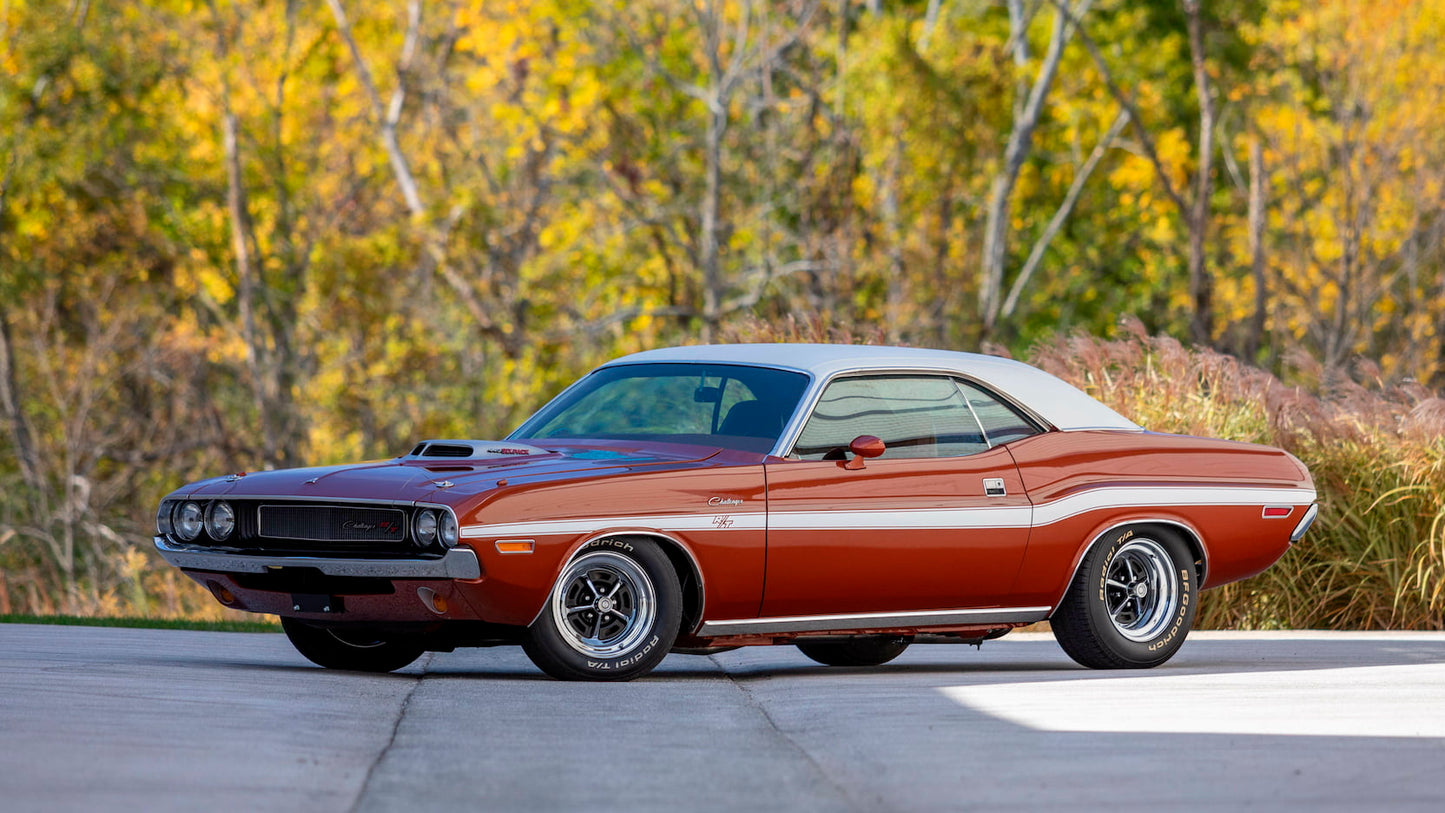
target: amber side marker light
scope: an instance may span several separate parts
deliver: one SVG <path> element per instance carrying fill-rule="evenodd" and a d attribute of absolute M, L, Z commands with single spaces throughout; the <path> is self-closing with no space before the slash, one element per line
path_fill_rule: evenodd
<path fill-rule="evenodd" d="M 207 586 L 218 601 L 225 605 L 232 605 L 236 603 L 236 598 L 234 594 L 225 587 L 214 581 L 208 581 Z"/>
<path fill-rule="evenodd" d="M 420 587 L 417 591 L 418 596 L 427 608 L 438 615 L 443 615 L 449 610 L 449 603 L 446 598 L 440 595 L 430 588 Z"/>
<path fill-rule="evenodd" d="M 528 540 L 500 540 L 496 541 L 495 546 L 499 553 L 506 554 L 531 554 L 534 550 L 534 540 L 526 539 Z"/>

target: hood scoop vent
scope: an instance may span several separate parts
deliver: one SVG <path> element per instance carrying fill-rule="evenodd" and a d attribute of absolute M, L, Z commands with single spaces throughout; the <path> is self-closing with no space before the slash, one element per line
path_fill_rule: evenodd
<path fill-rule="evenodd" d="M 475 454 L 473 446 L 445 443 L 432 443 L 421 447 L 420 455 L 426 457 L 468 458 Z"/>
<path fill-rule="evenodd" d="M 526 444 L 507 441 L 467 440 L 428 440 L 420 443 L 405 455 L 405 459 L 491 459 L 548 454 L 547 450 Z"/>

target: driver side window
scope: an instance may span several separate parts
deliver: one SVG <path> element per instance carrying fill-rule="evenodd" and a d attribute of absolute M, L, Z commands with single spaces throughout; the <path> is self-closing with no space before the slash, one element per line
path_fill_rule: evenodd
<path fill-rule="evenodd" d="M 845 460 L 849 444 L 860 435 L 874 435 L 883 440 L 887 448 L 882 459 L 954 457 L 985 451 L 989 444 L 953 379 L 943 376 L 907 375 L 879 375 L 837 379 L 827 386 L 794 447 L 794 455 L 805 460 Z"/>

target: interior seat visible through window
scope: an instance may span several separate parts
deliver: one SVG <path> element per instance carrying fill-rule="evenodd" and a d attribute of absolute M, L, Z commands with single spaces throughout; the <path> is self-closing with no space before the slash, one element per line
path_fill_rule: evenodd
<path fill-rule="evenodd" d="M 748 400 L 736 403 L 729 410 L 717 433 L 723 435 L 775 438 L 782 432 L 782 416 L 776 405 L 758 400 Z"/>

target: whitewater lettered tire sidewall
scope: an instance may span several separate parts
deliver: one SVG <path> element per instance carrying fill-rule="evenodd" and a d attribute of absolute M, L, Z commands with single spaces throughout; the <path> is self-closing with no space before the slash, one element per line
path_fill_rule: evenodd
<path fill-rule="evenodd" d="M 1179 650 L 1188 634 L 1197 610 L 1198 581 L 1190 549 L 1174 532 L 1155 527 L 1117 529 L 1098 541 L 1085 557 L 1059 609 L 1050 620 L 1055 637 L 1068 655 L 1080 664 L 1093 668 L 1150 668 L 1166 662 Z"/>
<path fill-rule="evenodd" d="M 650 540 L 630 538 L 607 538 L 588 543 L 565 565 L 548 598 L 547 604 L 529 629 L 523 648 L 535 665 L 554 678 L 568 680 L 621 681 L 634 679 L 652 670 L 669 652 L 679 630 L 682 605 L 680 583 L 666 555 Z"/>

